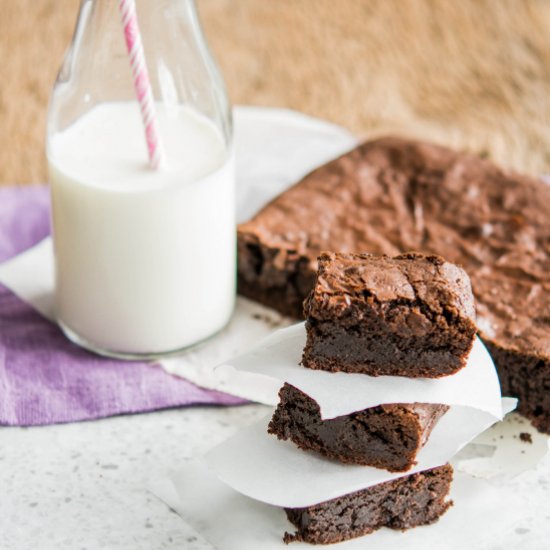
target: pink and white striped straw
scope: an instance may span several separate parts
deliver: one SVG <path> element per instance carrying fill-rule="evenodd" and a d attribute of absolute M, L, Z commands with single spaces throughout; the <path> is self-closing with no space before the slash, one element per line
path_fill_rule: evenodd
<path fill-rule="evenodd" d="M 148 150 L 150 166 L 157 170 L 163 161 L 163 149 L 159 131 L 152 89 L 143 49 L 136 11 L 135 0 L 119 0 L 119 6 L 124 32 L 125 39 L 130 60 L 136 94 L 140 107 Z"/>

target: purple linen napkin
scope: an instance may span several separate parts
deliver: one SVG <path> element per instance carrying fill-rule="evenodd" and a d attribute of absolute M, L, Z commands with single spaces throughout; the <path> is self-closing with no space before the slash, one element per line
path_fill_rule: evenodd
<path fill-rule="evenodd" d="M 202 389 L 187 381 L 168 374 L 160 367 L 151 363 L 118 361 L 99 357 L 81 349 L 69 342 L 57 327 L 0 284 L 0 425 L 31 426 L 94 419 L 120 414 L 142 412 L 193 404 L 213 404 L 228 405 L 244 403 L 241 399 L 215 391 Z M 0 262 L 5 261 L 37 243 L 50 233 L 48 188 L 43 185 L 0 188 Z"/>

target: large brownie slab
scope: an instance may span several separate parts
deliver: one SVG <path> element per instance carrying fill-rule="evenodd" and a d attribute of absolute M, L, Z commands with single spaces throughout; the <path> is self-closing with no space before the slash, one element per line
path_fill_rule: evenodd
<path fill-rule="evenodd" d="M 386 254 L 392 256 L 411 250 L 440 256 L 463 267 L 470 277 L 476 302 L 478 328 L 498 367 L 503 394 L 520 397 L 519 409 L 541 430 L 550 433 L 550 187 L 538 180 L 504 170 L 481 158 L 423 142 L 394 138 L 385 138 L 362 144 L 351 152 L 317 169 L 269 204 L 252 219 L 238 227 L 239 292 L 296 318 L 302 318 L 302 302 L 313 287 L 319 253 L 329 251 Z"/>
<path fill-rule="evenodd" d="M 293 534 L 285 533 L 284 542 L 302 541 L 314 544 L 330 544 L 369 534 L 382 527 L 403 530 L 422 525 L 433 523 L 453 504 L 445 499 L 449 492 L 453 473 L 452 467 L 448 464 L 433 469 L 403 477 L 319 504 L 305 508 L 293 509 L 285 509 L 288 519 L 297 529 Z"/>
<path fill-rule="evenodd" d="M 318 272 L 314 287 L 304 304 L 306 320 L 307 340 L 302 359 L 303 366 L 315 369 L 361 373 L 373 376 L 386 375 L 435 378 L 453 374 L 465 366 L 476 335 L 474 299 L 469 278 L 463 270 L 438 256 L 410 253 L 393 257 L 364 254 L 336 253 L 322 253 L 318 260 Z"/>
<path fill-rule="evenodd" d="M 408 471 L 414 464 L 417 453 L 427 441 L 435 424 L 448 409 L 446 405 L 430 404 L 395 404 L 383 405 L 328 420 L 322 420 L 318 403 L 292 385 L 284 384 L 279 393 L 280 400 L 268 428 L 268 432 L 277 435 L 278 439 L 290 440 L 302 449 L 317 452 L 328 458 L 345 463 L 366 465 L 393 471 Z"/>

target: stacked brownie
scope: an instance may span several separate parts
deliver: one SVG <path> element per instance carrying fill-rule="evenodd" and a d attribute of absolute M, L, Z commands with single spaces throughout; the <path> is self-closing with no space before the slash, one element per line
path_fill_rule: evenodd
<path fill-rule="evenodd" d="M 359 373 L 369 376 L 385 375 L 432 378 L 451 375 L 465 366 L 476 333 L 473 298 L 469 280 L 463 270 L 439 257 L 409 253 L 394 257 L 353 254 L 323 253 L 318 260 L 319 268 L 313 290 L 304 303 L 307 337 L 301 365 L 307 368 L 336 372 Z M 289 440 L 306 452 L 314 452 L 342 463 L 369 466 L 395 472 L 406 472 L 414 465 L 417 454 L 427 441 L 433 428 L 448 409 L 446 405 L 418 403 L 384 404 L 333 419 L 322 419 L 319 405 L 296 387 L 286 383 L 279 392 L 280 400 L 267 430 L 281 439 Z M 383 526 L 401 529 L 432 523 L 451 506 L 446 499 L 452 478 L 452 468 L 449 464 L 402 477 L 310 507 L 286 510 L 288 519 L 296 526 L 296 534 L 285 534 L 285 542 L 301 541 L 317 544 L 334 543 L 367 534 Z"/>

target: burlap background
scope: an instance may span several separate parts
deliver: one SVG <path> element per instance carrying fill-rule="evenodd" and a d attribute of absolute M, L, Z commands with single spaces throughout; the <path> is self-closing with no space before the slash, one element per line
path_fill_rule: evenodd
<path fill-rule="evenodd" d="M 207 35 L 224 73 L 233 102 L 290 107 L 340 123 L 365 136 L 393 131 L 415 135 L 474 150 L 485 150 L 498 161 L 533 173 L 550 170 L 550 0 L 197 0 Z M 46 179 L 43 144 L 45 110 L 50 89 L 72 31 L 78 7 L 78 0 L 0 0 L 0 183 L 42 181 Z"/>

